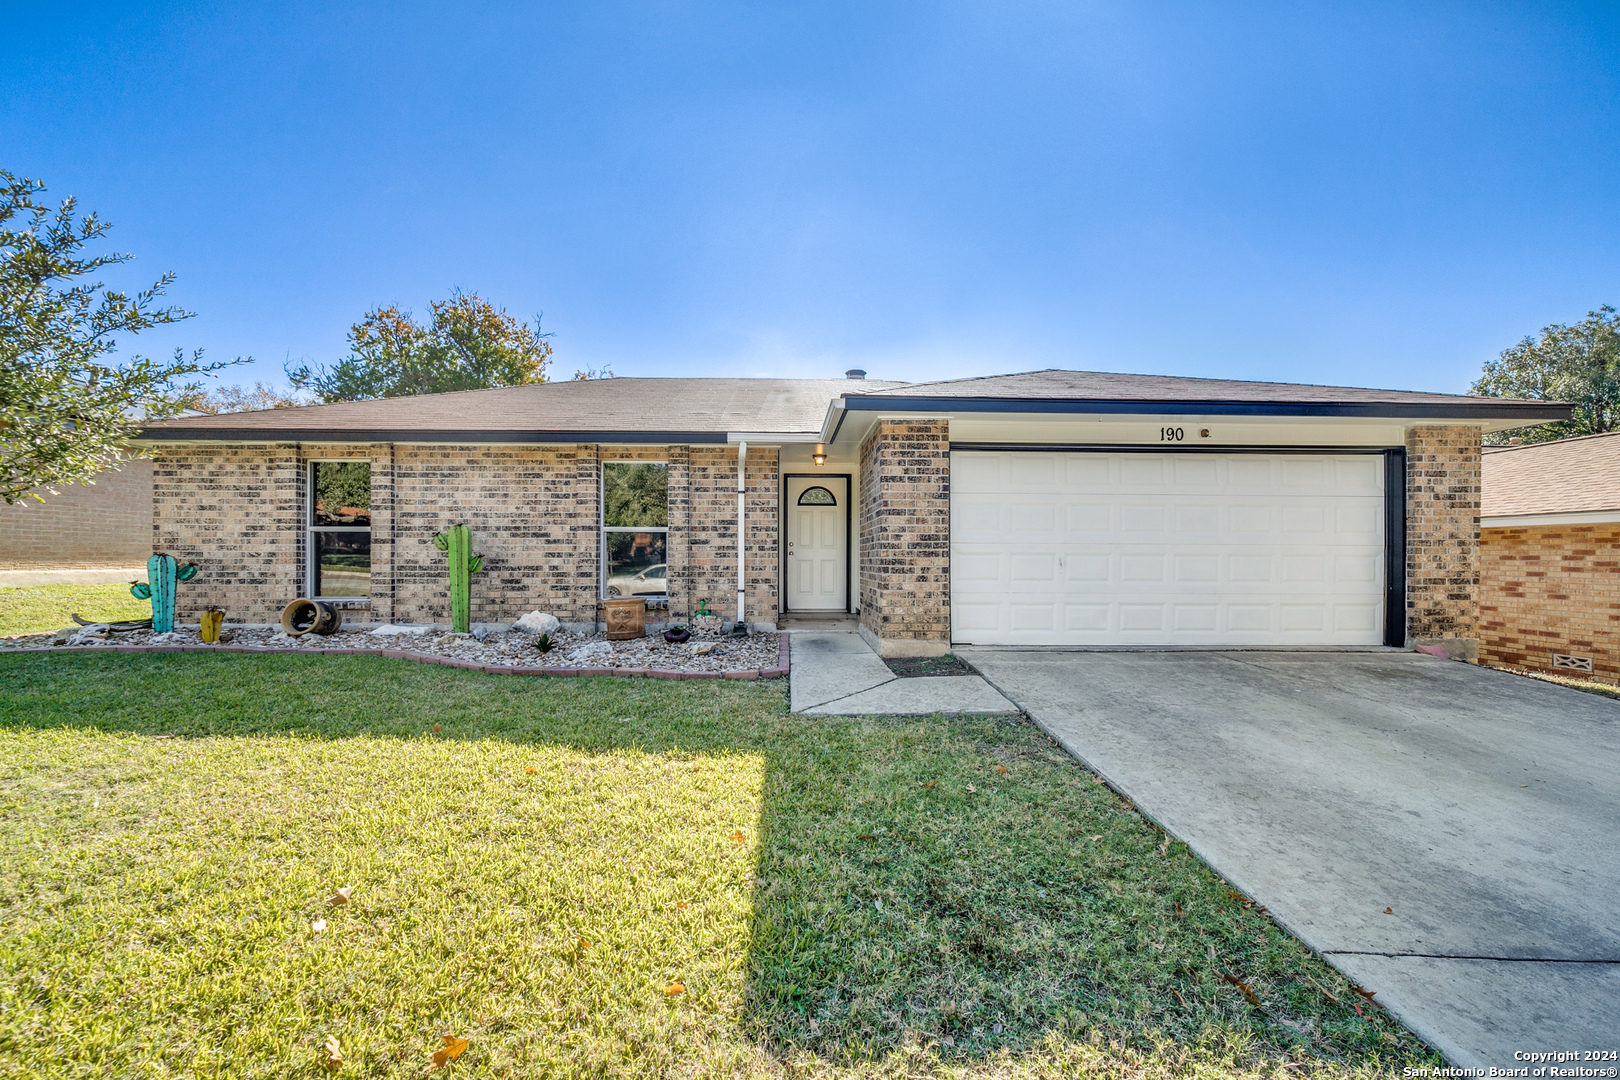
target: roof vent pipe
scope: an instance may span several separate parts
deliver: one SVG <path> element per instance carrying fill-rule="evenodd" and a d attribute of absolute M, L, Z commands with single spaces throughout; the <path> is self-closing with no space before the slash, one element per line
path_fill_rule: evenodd
<path fill-rule="evenodd" d="M 846 378 L 850 380 L 864 380 L 866 376 L 866 371 L 862 369 L 850 369 L 846 371 Z"/>

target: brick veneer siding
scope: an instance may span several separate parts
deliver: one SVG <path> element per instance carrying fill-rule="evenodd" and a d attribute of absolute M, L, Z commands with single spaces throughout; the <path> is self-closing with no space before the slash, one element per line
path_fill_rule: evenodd
<path fill-rule="evenodd" d="M 568 622 L 593 622 L 599 618 L 600 547 L 599 502 L 601 464 L 613 460 L 667 461 L 670 475 L 670 617 L 686 617 L 700 595 L 719 613 L 730 615 L 735 605 L 736 451 L 728 448 L 379 444 L 342 446 L 165 446 L 157 449 L 154 538 L 158 548 L 199 564 L 199 576 L 181 590 L 179 612 L 184 621 L 210 605 L 225 607 L 230 622 L 274 622 L 284 604 L 304 589 L 307 462 L 364 458 L 372 464 L 371 614 L 354 613 L 350 619 L 428 623 L 447 621 L 449 604 L 444 555 L 432 545 L 433 534 L 458 521 L 472 529 L 474 550 L 486 557 L 484 571 L 472 578 L 472 621 L 506 622 L 537 608 Z M 778 462 L 776 449 L 750 449 L 747 464 L 748 619 L 773 623 L 777 613 Z"/>
<path fill-rule="evenodd" d="M 1595 680 L 1620 684 L 1620 523 L 1481 529 L 1481 658 L 1488 662 L 1551 671 L 1553 653 L 1592 658 Z"/>
<path fill-rule="evenodd" d="M 707 598 L 709 609 L 730 619 L 736 614 L 736 476 L 738 452 L 735 447 L 695 446 L 690 448 L 690 523 L 684 531 L 689 543 L 686 566 L 686 590 L 679 609 L 684 614 L 696 598 Z M 780 501 L 779 456 L 775 448 L 749 448 L 745 473 L 745 614 L 748 621 L 774 623 L 778 616 Z"/>
<path fill-rule="evenodd" d="M 938 419 L 879 420 L 860 449 L 859 564 L 860 628 L 863 636 L 884 656 L 937 655 L 948 651 L 950 640 L 950 469 L 948 421 Z"/>
<path fill-rule="evenodd" d="M 280 606 L 299 595 L 303 544 L 300 511 L 304 486 L 302 460 L 295 445 L 177 446 L 160 448 L 154 455 L 152 548 L 198 564 L 198 576 L 180 586 L 176 602 L 179 620 L 195 622 L 200 611 L 210 606 L 223 607 L 232 622 L 269 622 L 279 618 Z"/>
<path fill-rule="evenodd" d="M 1407 468 L 1406 577 L 1407 639 L 1414 644 L 1439 643 L 1459 658 L 1475 659 L 1480 635 L 1479 567 L 1480 459 L 1481 430 L 1478 426 L 1420 425 L 1408 429 L 1406 443 Z"/>
<path fill-rule="evenodd" d="M 0 505 L 0 570 L 23 570 L 45 568 L 86 568 L 143 566 L 151 554 L 153 469 L 151 460 L 135 458 L 97 476 L 93 484 L 63 485 L 55 495 L 42 491 L 43 503 L 30 498 L 11 506 Z"/>

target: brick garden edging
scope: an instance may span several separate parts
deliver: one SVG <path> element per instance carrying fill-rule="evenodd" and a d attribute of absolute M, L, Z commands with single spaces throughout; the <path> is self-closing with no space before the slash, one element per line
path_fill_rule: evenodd
<path fill-rule="evenodd" d="M 102 646 L 78 651 L 111 651 L 123 653 L 195 652 L 216 653 L 319 655 L 324 656 L 377 656 L 480 672 L 487 674 L 561 678 L 602 677 L 650 678 L 672 680 L 726 679 L 743 681 L 785 677 L 789 669 L 789 636 L 781 633 L 777 668 L 723 672 L 650 669 L 518 667 L 474 663 L 437 655 L 406 650 L 337 648 L 330 649 L 219 645 L 134 645 Z"/>

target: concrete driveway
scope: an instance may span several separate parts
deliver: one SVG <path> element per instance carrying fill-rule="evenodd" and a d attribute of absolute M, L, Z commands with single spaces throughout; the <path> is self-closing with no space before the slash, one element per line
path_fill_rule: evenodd
<path fill-rule="evenodd" d="M 1459 1066 L 1515 1066 L 1515 1051 L 1620 1050 L 1620 702 L 1494 671 L 1405 652 L 1075 652 L 963 648 L 962 655 L 1060 742 L 1334 965 Z"/>

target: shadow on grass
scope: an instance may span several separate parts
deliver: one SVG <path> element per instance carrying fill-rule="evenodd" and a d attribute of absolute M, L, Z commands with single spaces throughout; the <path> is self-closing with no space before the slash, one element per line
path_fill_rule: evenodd
<path fill-rule="evenodd" d="M 783 1058 L 809 1052 L 835 1064 L 873 1061 L 906 1046 L 934 1044 L 945 1058 L 966 1063 L 1029 1050 L 1044 1040 L 1116 1040 L 1155 1053 L 1166 1047 L 1237 1046 L 1251 1059 L 1292 1056 L 1373 1068 L 1432 1055 L 1380 1012 L 1357 1008 L 1344 980 L 1237 897 L 1187 851 L 1166 838 L 1026 722 L 991 718 L 807 719 L 787 714 L 783 683 L 545 680 L 482 675 L 377 658 L 79 653 L 0 655 L 0 725 L 11 728 L 71 727 L 171 737 L 290 735 L 319 739 L 358 737 L 551 744 L 586 752 L 629 750 L 665 755 L 747 753 L 766 764 L 742 1021 L 743 1033 Z"/>

